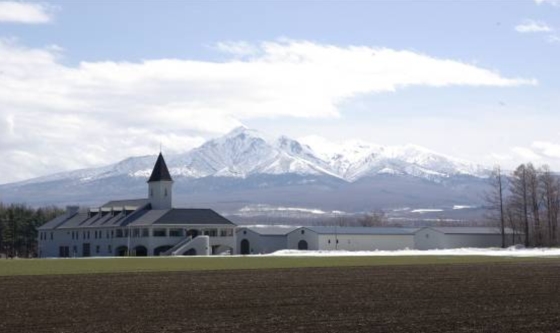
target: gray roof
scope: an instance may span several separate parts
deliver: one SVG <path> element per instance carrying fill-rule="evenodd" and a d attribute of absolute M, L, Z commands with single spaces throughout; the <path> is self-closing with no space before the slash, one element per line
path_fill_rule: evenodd
<path fill-rule="evenodd" d="M 445 234 L 501 234 L 501 231 L 499 227 L 431 227 L 431 229 L 441 232 Z M 512 234 L 513 230 L 509 228 L 505 228 L 505 234 Z"/>
<path fill-rule="evenodd" d="M 198 224 L 196 225 L 205 224 L 211 225 L 214 224 L 222 224 L 235 225 L 234 223 L 212 210 L 210 209 L 170 209 L 167 213 L 154 222 L 154 224 Z"/>
<path fill-rule="evenodd" d="M 161 152 L 160 152 L 149 179 L 148 182 L 167 181 L 172 181 L 172 179 L 164 159 Z"/>
<path fill-rule="evenodd" d="M 420 228 L 412 228 L 390 227 L 345 227 L 323 226 L 312 226 L 308 227 L 303 227 L 319 234 L 335 234 L 370 235 L 412 235 L 416 233 Z"/>
<path fill-rule="evenodd" d="M 96 228 L 131 226 L 147 226 L 160 224 L 163 225 L 183 224 L 200 225 L 236 225 L 211 209 L 180 209 L 152 210 L 145 207 L 127 215 L 123 211 L 109 212 L 102 214 L 98 213 L 92 216 L 87 212 L 78 213 L 70 216 L 67 214 L 62 215 L 48 222 L 39 228 L 40 230 L 59 229 Z"/>
<path fill-rule="evenodd" d="M 148 226 L 153 224 L 160 219 L 164 215 L 169 212 L 169 209 L 159 210 L 153 210 L 143 209 L 136 212 L 136 216 L 133 221 L 128 225 L 133 226 Z"/>
<path fill-rule="evenodd" d="M 272 225 L 268 226 L 249 226 L 243 227 L 260 235 L 267 236 L 272 236 L 285 235 L 295 230 L 301 228 L 297 226 L 277 226 Z M 238 230 L 237 232 L 238 232 L 242 230 Z"/>
<path fill-rule="evenodd" d="M 41 226 L 36 229 L 41 230 L 48 230 L 57 228 L 59 226 L 71 217 L 77 215 L 77 213 L 72 214 L 74 215 L 68 215 L 67 213 L 63 213 L 65 214 L 58 216 L 51 220 L 47 222 Z"/>
<path fill-rule="evenodd" d="M 121 208 L 126 206 L 139 208 L 149 203 L 149 199 L 128 199 L 124 200 L 116 200 L 110 201 L 102 205 L 101 208 L 103 208 L 116 207 Z"/>

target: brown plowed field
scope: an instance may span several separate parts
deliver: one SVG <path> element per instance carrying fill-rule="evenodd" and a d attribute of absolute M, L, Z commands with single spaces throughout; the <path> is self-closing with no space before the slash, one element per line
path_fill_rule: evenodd
<path fill-rule="evenodd" d="M 394 266 L 347 268 L 315 268 L 194 272 L 0 277 L 0 332 L 368 332 L 560 332 L 560 263 L 556 261 L 497 264 Z"/>

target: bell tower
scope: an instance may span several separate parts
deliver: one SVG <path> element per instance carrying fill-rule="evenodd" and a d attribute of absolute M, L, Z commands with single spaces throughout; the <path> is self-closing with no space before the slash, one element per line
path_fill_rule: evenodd
<path fill-rule="evenodd" d="M 148 197 L 151 203 L 152 209 L 172 209 L 172 188 L 173 182 L 161 152 L 160 152 L 148 182 L 149 190 Z"/>

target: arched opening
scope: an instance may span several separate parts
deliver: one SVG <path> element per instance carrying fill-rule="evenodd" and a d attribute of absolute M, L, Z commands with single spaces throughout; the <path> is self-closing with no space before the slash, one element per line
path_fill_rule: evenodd
<path fill-rule="evenodd" d="M 184 252 L 183 255 L 188 256 L 193 256 L 197 255 L 196 249 L 192 248 L 190 248 L 190 249 Z"/>
<path fill-rule="evenodd" d="M 308 248 L 308 243 L 304 240 L 300 240 L 298 243 L 298 250 L 307 250 Z"/>
<path fill-rule="evenodd" d="M 159 256 L 163 253 L 172 248 L 172 246 L 170 245 L 163 245 L 165 246 L 161 246 L 154 249 L 154 256 Z"/>
<path fill-rule="evenodd" d="M 243 255 L 250 254 L 250 244 L 248 240 L 247 239 L 243 239 L 241 242 L 241 247 L 240 252 Z"/>
<path fill-rule="evenodd" d="M 187 230 L 187 237 L 189 236 L 193 238 L 193 239 L 197 237 L 199 234 L 199 230 L 195 229 L 191 229 Z"/>
<path fill-rule="evenodd" d="M 135 256 L 147 256 L 147 248 L 141 245 L 134 247 L 134 252 Z"/>
<path fill-rule="evenodd" d="M 116 256 L 127 256 L 128 254 L 128 247 L 123 245 L 116 248 L 115 253 Z"/>

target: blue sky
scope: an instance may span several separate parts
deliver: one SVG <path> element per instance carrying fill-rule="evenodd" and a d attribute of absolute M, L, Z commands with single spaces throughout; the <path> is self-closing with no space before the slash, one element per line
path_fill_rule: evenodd
<path fill-rule="evenodd" d="M 102 165 L 133 155 L 156 153 L 161 141 L 169 153 L 185 151 L 242 124 L 276 135 L 285 134 L 295 138 L 318 135 L 334 141 L 358 139 L 384 145 L 416 144 L 450 155 L 486 165 L 499 163 L 508 169 L 527 161 L 560 169 L 560 62 L 560 0 L 522 1 L 362 1 L 358 2 L 284 1 L 265 2 L 249 1 L 196 2 L 178 1 L 86 1 L 0 2 L 0 170 L 0 184 L 65 170 Z"/>

